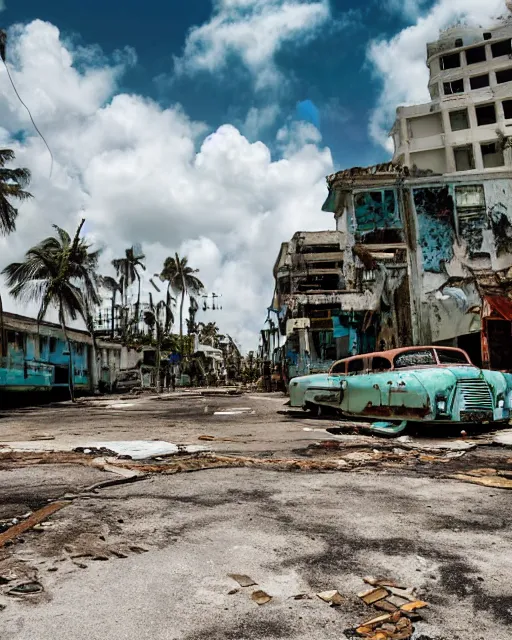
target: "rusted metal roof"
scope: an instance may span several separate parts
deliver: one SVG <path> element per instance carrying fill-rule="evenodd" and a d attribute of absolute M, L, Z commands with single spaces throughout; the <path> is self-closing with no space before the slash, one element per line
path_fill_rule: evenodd
<path fill-rule="evenodd" d="M 485 296 L 484 298 L 483 317 L 489 317 L 494 314 L 500 316 L 503 320 L 512 321 L 512 300 L 503 296 Z"/>

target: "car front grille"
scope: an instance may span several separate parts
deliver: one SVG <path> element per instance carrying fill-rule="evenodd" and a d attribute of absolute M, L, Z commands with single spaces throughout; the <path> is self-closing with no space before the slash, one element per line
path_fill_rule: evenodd
<path fill-rule="evenodd" d="M 464 408 L 466 412 L 470 411 L 480 411 L 493 410 L 493 400 L 491 390 L 485 380 L 481 379 L 463 379 L 458 381 L 457 388 L 459 396 L 464 402 Z"/>

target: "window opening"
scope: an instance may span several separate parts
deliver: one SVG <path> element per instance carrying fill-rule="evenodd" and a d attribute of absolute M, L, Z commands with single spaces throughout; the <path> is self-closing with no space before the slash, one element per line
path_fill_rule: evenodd
<path fill-rule="evenodd" d="M 485 105 L 476 107 L 476 114 L 478 126 L 484 126 L 494 124 L 497 122 L 495 104 Z"/>
<path fill-rule="evenodd" d="M 511 38 L 506 40 L 500 41 L 492 44 L 491 49 L 493 58 L 504 56 L 510 56 L 512 53 L 512 42 Z"/>
<path fill-rule="evenodd" d="M 454 131 L 466 130 L 470 128 L 468 112 L 467 108 L 462 110 L 450 112 L 450 118 L 451 130 Z"/>
<path fill-rule="evenodd" d="M 444 70 L 453 69 L 457 68 L 461 66 L 461 60 L 460 53 L 455 53 L 441 57 L 441 69 Z"/>
<path fill-rule="evenodd" d="M 466 50 L 466 60 L 468 65 L 480 63 L 486 61 L 486 50 L 485 46 L 481 46 Z"/>
<path fill-rule="evenodd" d="M 477 76 L 475 76 L 470 78 L 470 86 L 472 90 L 476 90 L 488 87 L 490 86 L 490 82 L 489 73 Z"/>
<path fill-rule="evenodd" d="M 500 71 L 496 71 L 496 79 L 498 84 L 502 84 L 504 83 L 511 82 L 512 80 L 512 68 L 511 68 Z"/>
<path fill-rule="evenodd" d="M 443 86 L 444 94 L 447 95 L 457 94 L 464 93 L 464 84 L 463 79 L 459 79 L 449 82 L 445 82 Z"/>

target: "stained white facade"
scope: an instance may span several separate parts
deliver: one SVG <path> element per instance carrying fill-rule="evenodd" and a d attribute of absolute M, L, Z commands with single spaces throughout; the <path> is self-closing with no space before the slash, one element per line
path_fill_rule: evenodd
<path fill-rule="evenodd" d="M 432 101 L 425 104 L 398 108 L 396 121 L 391 133 L 395 148 L 394 161 L 414 169 L 440 174 L 502 171 L 512 167 L 512 150 L 508 140 L 512 133 L 512 21 L 507 20 L 490 29 L 459 27 L 445 31 L 439 40 L 427 45 L 427 64 L 430 70 L 429 89 Z"/>

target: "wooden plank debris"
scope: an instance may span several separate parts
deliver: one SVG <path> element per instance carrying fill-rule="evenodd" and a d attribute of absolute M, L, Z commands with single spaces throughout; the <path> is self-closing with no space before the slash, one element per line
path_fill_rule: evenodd
<path fill-rule="evenodd" d="M 0 549 L 8 542 L 29 530 L 36 525 L 41 523 L 53 514 L 71 503 L 68 501 L 61 501 L 57 502 L 51 503 L 33 513 L 25 520 L 11 527 L 0 535 Z"/>

